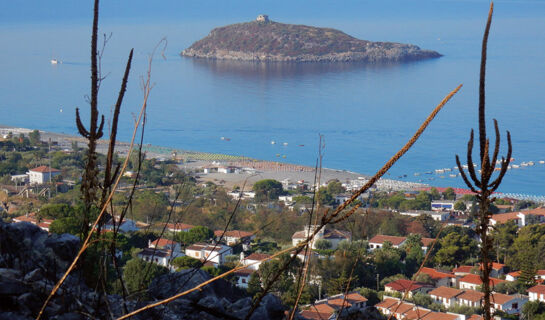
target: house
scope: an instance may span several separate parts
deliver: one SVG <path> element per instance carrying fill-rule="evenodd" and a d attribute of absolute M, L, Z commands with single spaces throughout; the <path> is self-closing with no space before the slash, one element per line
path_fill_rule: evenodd
<path fill-rule="evenodd" d="M 185 249 L 185 253 L 186 255 L 202 261 L 209 261 L 217 265 L 222 265 L 225 261 L 225 257 L 228 255 L 232 255 L 233 252 L 231 247 L 220 244 L 219 243 L 215 245 L 211 244 L 203 243 L 197 243 L 190 246 Z"/>
<path fill-rule="evenodd" d="M 431 247 L 435 241 L 435 239 L 431 238 L 427 238 L 423 237 L 422 239 L 421 237 L 421 241 L 423 245 L 422 247 L 421 247 L 424 254 L 426 254 L 429 248 L 431 248 Z"/>
<path fill-rule="evenodd" d="M 330 229 L 322 228 L 314 237 L 313 241 L 311 241 L 311 245 L 312 249 L 316 249 L 315 245 L 316 241 L 321 239 L 329 241 L 331 245 L 331 249 L 336 249 L 341 241 L 351 241 L 351 232 L 343 231 L 335 229 Z M 305 229 L 306 230 L 295 232 L 292 237 L 292 245 L 297 246 L 301 242 L 307 240 L 308 236 L 313 233 L 320 226 L 312 225 L 310 226 L 306 226 Z"/>
<path fill-rule="evenodd" d="M 539 284 L 528 289 L 529 299 L 531 301 L 538 301 L 545 302 L 545 285 L 543 285 Z"/>
<path fill-rule="evenodd" d="M 536 279 L 538 279 L 545 280 L 545 270 L 541 269 L 542 270 L 537 270 L 536 273 Z"/>
<path fill-rule="evenodd" d="M 390 316 L 395 319 L 412 320 L 464 320 L 466 319 L 464 315 L 452 313 L 435 312 L 428 309 L 417 306 L 411 303 L 401 301 L 395 298 L 386 297 L 383 301 L 374 306 L 383 314 L 387 316 Z"/>
<path fill-rule="evenodd" d="M 481 281 L 480 275 L 472 274 L 468 274 L 458 280 L 458 282 L 460 289 L 465 289 L 478 290 L 482 284 L 482 279 Z M 507 281 L 495 278 L 490 277 L 490 285 L 492 288 L 498 284 L 502 283 Z"/>
<path fill-rule="evenodd" d="M 114 217 L 104 224 L 103 229 L 104 230 L 114 231 L 114 222 L 115 224 L 115 228 L 118 228 L 119 232 L 123 233 L 132 232 L 138 231 L 140 229 L 136 226 L 136 222 L 132 220 L 124 218 L 120 225 L 119 222 L 120 216 L 115 216 L 117 217 Z"/>
<path fill-rule="evenodd" d="M 148 248 L 154 249 L 169 250 L 173 252 L 176 256 L 178 256 L 182 253 L 180 244 L 174 241 L 168 239 L 160 238 L 153 241 L 148 240 Z"/>
<path fill-rule="evenodd" d="M 349 312 L 352 310 L 364 310 L 367 306 L 367 299 L 356 292 L 351 292 L 346 295 L 342 294 L 333 295 L 325 299 L 315 301 L 313 305 L 308 305 L 301 308 L 305 309 L 299 313 L 300 319 L 337 319 L 337 314 L 341 308 Z"/>
<path fill-rule="evenodd" d="M 515 271 L 507 274 L 505 280 L 510 282 L 517 281 L 521 274 L 521 271 Z"/>
<path fill-rule="evenodd" d="M 175 258 L 184 255 L 181 253 L 174 254 L 171 250 L 167 250 L 151 248 L 145 248 L 137 254 L 139 258 L 145 261 L 155 263 L 160 265 L 164 267 L 167 267 L 171 269 L 170 262 Z"/>
<path fill-rule="evenodd" d="M 484 296 L 485 295 L 481 292 L 473 290 L 467 290 L 457 297 L 458 304 L 463 305 L 474 308 L 483 306 L 482 305 L 482 300 Z"/>
<path fill-rule="evenodd" d="M 433 200 L 431 203 L 431 210 L 434 211 L 454 211 L 454 207 L 455 201 L 453 200 Z"/>
<path fill-rule="evenodd" d="M 232 199 L 237 200 L 243 200 L 254 199 L 255 197 L 255 192 L 251 191 L 241 191 L 243 192 L 237 191 L 232 191 L 228 193 L 227 193 Z"/>
<path fill-rule="evenodd" d="M 215 237 L 218 239 L 222 238 L 222 241 L 226 243 L 227 245 L 231 246 L 244 242 L 249 242 L 255 238 L 255 233 L 244 231 L 235 230 L 227 231 L 219 230 L 215 230 L 214 233 Z"/>
<path fill-rule="evenodd" d="M 370 251 L 372 251 L 376 249 L 382 248 L 385 242 L 390 242 L 392 246 L 392 247 L 397 248 L 401 247 L 405 242 L 406 241 L 406 237 L 393 236 L 383 235 L 377 235 L 375 236 L 369 240 L 369 245 Z"/>
<path fill-rule="evenodd" d="M 515 212 L 511 212 L 491 215 L 490 224 L 493 226 L 497 224 L 502 224 L 506 223 L 510 221 L 514 221 L 519 228 L 532 224 L 545 222 L 545 208 L 535 208 L 537 209 L 532 209 Z"/>
<path fill-rule="evenodd" d="M 240 288 L 247 289 L 248 287 L 248 283 L 250 279 L 251 275 L 256 271 L 254 269 L 244 268 L 246 269 L 241 269 L 234 272 L 234 275 L 237 277 L 237 281 L 236 286 Z"/>
<path fill-rule="evenodd" d="M 522 309 L 522 306 L 528 301 L 528 297 L 520 294 L 510 295 L 503 294 L 499 293 L 492 293 L 490 298 L 492 306 L 491 307 L 491 311 L 494 312 L 498 310 L 502 311 L 508 314 L 519 314 Z"/>
<path fill-rule="evenodd" d="M 43 184 L 49 182 L 52 178 L 61 174 L 61 171 L 57 169 L 48 167 L 49 166 L 39 166 L 39 167 L 32 169 L 30 169 L 26 174 L 29 176 L 29 180 L 30 184 Z"/>
<path fill-rule="evenodd" d="M 412 210 L 408 211 L 400 212 L 401 215 L 412 216 L 412 217 L 425 216 L 425 215 L 430 216 L 433 220 L 438 221 L 444 221 L 448 220 L 450 216 L 449 212 L 436 211 L 418 210 Z"/>
<path fill-rule="evenodd" d="M 267 260 L 271 257 L 271 255 L 259 253 L 253 253 L 249 255 L 249 256 L 245 258 L 244 259 L 243 254 L 241 251 L 241 261 L 242 265 L 248 266 L 248 269 L 257 270 L 258 270 L 261 263 Z"/>
<path fill-rule="evenodd" d="M 436 287 L 444 286 L 447 287 L 455 287 L 456 285 L 456 278 L 454 274 L 438 271 L 435 269 L 426 267 L 422 267 L 420 271 L 421 274 L 425 274 L 429 275 L 435 286 Z"/>
<path fill-rule="evenodd" d="M 460 276 L 462 277 L 466 275 L 471 274 L 471 270 L 475 267 L 473 266 L 467 266 L 463 265 L 465 266 L 460 266 L 453 269 L 452 272 L 453 272 L 455 276 Z"/>
<path fill-rule="evenodd" d="M 28 214 L 16 217 L 11 220 L 16 223 L 21 222 L 28 222 L 33 224 L 48 232 L 51 224 L 54 220 L 50 219 L 36 217 L 36 213 L 28 213 Z"/>
<path fill-rule="evenodd" d="M 20 174 L 18 175 L 12 175 L 11 177 L 11 181 L 16 183 L 17 184 L 24 184 L 28 182 L 29 182 L 29 175 L 27 174 Z"/>
<path fill-rule="evenodd" d="M 407 297 L 411 298 L 415 294 L 419 292 L 422 293 L 427 293 L 427 291 L 431 290 L 432 286 L 427 284 L 419 283 L 415 281 L 403 279 L 399 279 L 389 283 L 385 285 L 385 293 L 399 293 L 403 296 L 407 291 Z"/>
<path fill-rule="evenodd" d="M 172 232 L 187 232 L 196 226 L 182 223 L 167 223 L 166 226 L 166 230 Z"/>
<path fill-rule="evenodd" d="M 463 293 L 463 291 L 458 289 L 445 287 L 442 286 L 433 290 L 428 293 L 434 301 L 443 305 L 447 308 L 458 304 L 457 297 Z"/>

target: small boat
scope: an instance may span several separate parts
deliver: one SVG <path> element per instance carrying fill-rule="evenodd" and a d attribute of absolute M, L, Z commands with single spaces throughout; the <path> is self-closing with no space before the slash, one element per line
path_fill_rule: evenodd
<path fill-rule="evenodd" d="M 283 145 L 286 146 L 289 144 L 286 142 L 284 142 Z"/>
<path fill-rule="evenodd" d="M 276 143 L 273 139 L 270 143 L 273 145 L 276 144 Z"/>
<path fill-rule="evenodd" d="M 55 64 L 55 65 L 60 63 L 61 62 L 56 59 L 51 59 L 50 62 L 51 64 Z"/>
<path fill-rule="evenodd" d="M 280 154 L 276 154 L 276 157 L 280 157 Z"/>
<path fill-rule="evenodd" d="M 528 163 L 524 162 L 523 162 L 519 165 L 523 167 L 529 166 L 528 165 Z"/>
<path fill-rule="evenodd" d="M 529 161 L 527 164 L 530 166 L 533 166 L 535 163 L 533 161 Z"/>
<path fill-rule="evenodd" d="M 420 176 L 420 173 L 414 173 L 414 176 Z"/>
<path fill-rule="evenodd" d="M 225 140 L 225 136 L 224 138 L 223 136 L 219 139 L 224 140 Z"/>
<path fill-rule="evenodd" d="M 520 166 L 516 164 L 513 164 L 512 167 L 514 169 L 521 167 Z"/>
<path fill-rule="evenodd" d="M 545 161 L 544 160 L 540 160 L 539 163 L 541 164 L 545 164 Z"/>
<path fill-rule="evenodd" d="M 300 147 L 304 147 L 304 144 L 299 144 L 301 145 L 297 145 Z"/>
<path fill-rule="evenodd" d="M 444 173 L 444 169 L 435 169 L 435 173 Z"/>
<path fill-rule="evenodd" d="M 286 155 L 282 155 L 282 158 L 286 158 Z"/>
<path fill-rule="evenodd" d="M 451 170 L 451 168 L 444 168 L 444 170 L 443 168 L 444 172 L 450 172 Z"/>
<path fill-rule="evenodd" d="M 456 174 L 449 174 L 449 177 L 454 178 L 458 175 Z"/>

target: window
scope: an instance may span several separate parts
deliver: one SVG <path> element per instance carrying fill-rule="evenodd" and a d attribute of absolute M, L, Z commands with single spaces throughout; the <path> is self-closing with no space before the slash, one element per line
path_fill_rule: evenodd
<path fill-rule="evenodd" d="M 246 279 L 244 278 L 240 279 L 242 280 L 242 283 L 246 283 Z"/>
<path fill-rule="evenodd" d="M 518 309 L 518 303 L 513 303 L 512 305 L 512 309 Z"/>

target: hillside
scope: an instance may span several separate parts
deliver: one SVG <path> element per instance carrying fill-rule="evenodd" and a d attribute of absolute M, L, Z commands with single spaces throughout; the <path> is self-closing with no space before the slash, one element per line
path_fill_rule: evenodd
<path fill-rule="evenodd" d="M 336 29 L 279 23 L 268 20 L 262 21 L 255 21 L 230 25 L 213 29 L 208 36 L 196 42 L 188 48 L 182 51 L 183 56 L 202 58 L 253 61 L 282 61 L 305 62 L 350 62 L 354 61 L 375 62 L 393 62 L 417 60 L 440 57 L 439 53 L 429 50 L 422 50 L 416 45 L 387 42 L 375 42 L 358 39 Z"/>

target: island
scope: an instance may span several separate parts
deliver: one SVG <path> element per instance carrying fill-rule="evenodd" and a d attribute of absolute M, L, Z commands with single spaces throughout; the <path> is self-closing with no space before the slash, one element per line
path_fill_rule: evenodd
<path fill-rule="evenodd" d="M 230 25 L 213 29 L 208 36 L 196 42 L 181 52 L 181 56 L 209 59 L 248 61 L 308 62 L 400 62 L 436 58 L 442 56 L 437 51 L 424 50 L 415 45 L 389 42 L 376 42 L 357 39 L 341 31 L 334 29 L 281 23 L 270 20 L 267 15 L 259 15 L 255 21 Z"/>

